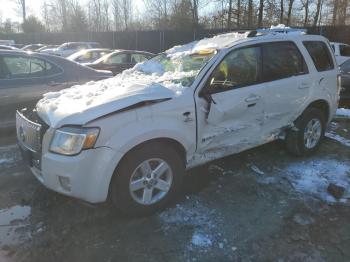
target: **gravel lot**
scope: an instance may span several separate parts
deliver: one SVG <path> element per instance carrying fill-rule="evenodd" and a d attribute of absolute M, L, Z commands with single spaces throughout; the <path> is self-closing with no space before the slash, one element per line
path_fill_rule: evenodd
<path fill-rule="evenodd" d="M 32 262 L 51 261 L 186 261 L 350 261 L 350 121 L 333 122 L 319 151 L 315 156 L 308 158 L 296 158 L 286 154 L 282 142 L 276 142 L 213 162 L 207 165 L 189 171 L 185 182 L 183 195 L 169 208 L 150 217 L 132 219 L 120 216 L 108 203 L 94 206 L 59 195 L 46 189 L 26 170 L 16 145 L 12 145 L 14 138 L 9 135 L 7 139 L 1 138 L 0 158 L 0 261 L 28 261 Z M 330 182 L 342 187 L 346 190 L 338 200 L 326 191 Z"/>

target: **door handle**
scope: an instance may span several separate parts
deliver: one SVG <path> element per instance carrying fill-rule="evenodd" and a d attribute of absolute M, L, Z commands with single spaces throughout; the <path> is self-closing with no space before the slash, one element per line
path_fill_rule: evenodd
<path fill-rule="evenodd" d="M 254 95 L 250 96 L 249 97 L 244 100 L 249 103 L 258 101 L 260 98 L 260 96 Z"/>
<path fill-rule="evenodd" d="M 306 89 L 310 87 L 309 84 L 305 83 L 301 83 L 299 86 L 299 89 Z"/>

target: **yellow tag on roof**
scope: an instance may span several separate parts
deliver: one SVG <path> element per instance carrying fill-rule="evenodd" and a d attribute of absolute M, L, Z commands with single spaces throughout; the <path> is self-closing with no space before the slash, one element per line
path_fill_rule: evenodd
<path fill-rule="evenodd" d="M 207 55 L 212 54 L 216 52 L 216 49 L 202 49 L 204 50 L 199 50 L 197 53 L 197 54 L 202 55 Z"/>

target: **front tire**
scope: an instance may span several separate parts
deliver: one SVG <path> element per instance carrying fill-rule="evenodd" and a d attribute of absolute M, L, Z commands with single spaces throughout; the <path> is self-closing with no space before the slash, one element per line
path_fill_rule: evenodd
<path fill-rule="evenodd" d="M 111 197 L 113 202 L 120 211 L 125 215 L 140 216 L 151 214 L 160 209 L 164 208 L 174 198 L 181 188 L 185 167 L 184 162 L 178 152 L 168 144 L 159 142 L 148 143 L 137 148 L 128 153 L 122 161 L 116 170 L 111 185 Z"/>
<path fill-rule="evenodd" d="M 313 154 L 318 148 L 324 136 L 326 125 L 326 120 L 323 112 L 316 108 L 307 108 L 304 112 L 295 122 L 295 127 L 287 132 L 286 140 L 286 145 L 287 151 L 294 155 L 299 156 L 307 156 Z"/>

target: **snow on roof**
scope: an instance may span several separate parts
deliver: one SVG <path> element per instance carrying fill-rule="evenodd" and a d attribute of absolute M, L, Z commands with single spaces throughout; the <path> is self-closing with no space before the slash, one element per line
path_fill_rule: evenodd
<path fill-rule="evenodd" d="M 220 49 L 229 46 L 238 41 L 247 38 L 250 32 L 238 33 L 240 32 L 232 32 L 230 33 L 220 34 L 210 38 L 206 38 L 183 45 L 176 46 L 166 51 L 165 53 L 172 57 L 177 57 L 191 54 L 196 53 L 202 50 L 215 49 Z"/>

